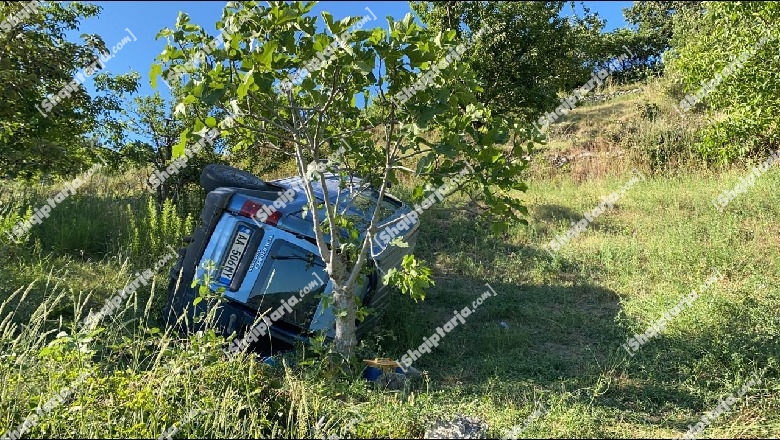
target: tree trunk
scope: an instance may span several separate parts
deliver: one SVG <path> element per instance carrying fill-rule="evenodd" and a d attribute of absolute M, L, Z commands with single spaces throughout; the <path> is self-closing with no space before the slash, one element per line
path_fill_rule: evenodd
<path fill-rule="evenodd" d="M 357 343 L 355 334 L 356 308 L 354 290 L 351 286 L 345 285 L 348 279 L 346 269 L 346 263 L 341 254 L 337 254 L 332 266 L 332 270 L 331 279 L 333 283 L 333 300 L 334 312 L 336 315 L 336 326 L 334 342 L 334 348 L 336 353 L 342 356 L 346 359 L 350 358 Z"/>

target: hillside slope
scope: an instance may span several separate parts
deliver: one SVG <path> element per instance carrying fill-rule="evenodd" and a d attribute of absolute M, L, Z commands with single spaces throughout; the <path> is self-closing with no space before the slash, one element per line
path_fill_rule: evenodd
<path fill-rule="evenodd" d="M 400 391 L 378 388 L 358 377 L 336 378 L 306 351 L 269 366 L 250 355 L 229 360 L 222 352 L 222 341 L 208 333 L 187 338 L 162 332 L 159 318 L 168 266 L 156 273 L 155 282 L 131 295 L 123 307 L 91 334 L 74 333 L 73 325 L 90 307 L 95 308 L 158 259 L 167 244 L 177 245 L 193 226 L 184 214 L 196 214 L 204 194 L 192 191 L 184 206 L 157 214 L 136 169 L 120 175 L 99 175 L 62 204 L 19 245 L 7 244 L 0 253 L 0 321 L 0 432 L 17 429 L 58 390 L 69 387 L 68 397 L 39 415 L 27 434 L 31 437 L 156 437 L 176 423 L 179 437 L 421 437 L 434 422 L 465 414 L 485 421 L 488 437 L 678 437 L 719 406 L 722 398 L 745 391 L 705 427 L 701 437 L 770 437 L 780 432 L 780 347 L 780 262 L 777 219 L 780 209 L 779 176 L 774 166 L 719 212 L 711 202 L 722 191 L 734 188 L 750 171 L 743 166 L 720 172 L 702 169 L 695 159 L 676 156 L 670 166 L 661 166 L 671 152 L 687 150 L 695 136 L 696 117 L 682 123 L 654 85 L 631 86 L 635 91 L 579 107 L 553 127 L 550 142 L 532 155 L 526 196 L 529 226 L 517 225 L 504 234 L 492 234 L 459 209 L 465 200 L 450 199 L 423 214 L 417 254 L 433 267 L 435 282 L 422 303 L 398 294 L 380 324 L 360 346 L 361 356 L 398 358 L 418 346 L 463 307 L 471 304 L 489 285 L 497 292 L 414 364 L 424 376 Z M 56 185 L 26 189 L 5 181 L 1 195 L 5 227 L 16 221 L 11 213 L 39 206 L 60 188 Z M 659 336 L 647 329 L 663 317 Z M 548 252 L 555 237 L 561 237 L 558 252 Z M 622 188 L 624 192 L 605 205 L 603 199 Z M 643 176 L 629 185 L 634 167 Z M 398 186 L 393 191 L 407 196 L 410 189 Z M 563 237 L 577 223 L 582 229 Z"/>

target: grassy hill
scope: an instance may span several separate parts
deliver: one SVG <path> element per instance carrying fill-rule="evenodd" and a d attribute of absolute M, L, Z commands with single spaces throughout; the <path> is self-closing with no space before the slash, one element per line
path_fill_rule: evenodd
<path fill-rule="evenodd" d="M 692 114 L 682 120 L 662 93 L 660 84 L 652 82 L 601 90 L 612 97 L 582 105 L 553 126 L 549 141 L 530 157 L 527 199 L 529 226 L 517 225 L 504 234 L 493 234 L 456 209 L 465 201 L 454 198 L 424 214 L 416 253 L 434 268 L 435 285 L 421 304 L 398 294 L 381 322 L 360 347 L 361 355 L 398 358 L 482 293 L 487 282 L 498 292 L 413 365 L 424 372 L 421 380 L 400 391 L 379 389 L 362 379 L 329 377 L 315 356 L 305 350 L 271 366 L 249 356 L 228 360 L 222 353 L 220 339 L 207 333 L 183 339 L 165 332 L 158 320 L 167 281 L 167 267 L 159 271 L 153 284 L 138 291 L 92 335 L 73 333 L 73 322 L 102 303 L 190 232 L 204 194 L 195 188 L 181 205 L 157 214 L 137 169 L 114 175 L 96 175 L 78 194 L 67 199 L 19 245 L 9 244 L 0 251 L 0 433 L 12 430 L 83 373 L 89 374 L 57 405 L 40 416 L 28 437 L 156 437 L 177 422 L 177 437 L 421 437 L 433 421 L 463 413 L 486 421 L 491 438 L 512 432 L 515 437 L 679 437 L 754 377 L 761 378 L 703 431 L 700 438 L 767 437 L 780 433 L 779 367 L 780 301 L 780 261 L 777 219 L 780 209 L 779 176 L 774 166 L 720 212 L 710 203 L 721 191 L 733 188 L 754 164 L 719 170 L 708 169 L 691 153 L 701 119 Z M 6 181 L 1 196 L 5 229 L 30 207 L 37 207 L 62 187 L 58 183 L 28 189 Z M 633 168 L 645 176 L 552 256 L 544 247 L 631 179 Z M 697 288 L 701 294 L 635 352 L 623 347 Z M 715 269 L 723 278 L 701 289 Z M 540 404 L 545 413 L 529 418 Z M 408 187 L 393 191 L 408 196 Z"/>

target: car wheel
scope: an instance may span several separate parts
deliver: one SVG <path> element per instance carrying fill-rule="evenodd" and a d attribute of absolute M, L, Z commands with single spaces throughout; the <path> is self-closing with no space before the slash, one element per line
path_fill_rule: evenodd
<path fill-rule="evenodd" d="M 256 176 L 250 173 L 227 165 L 219 164 L 209 164 L 204 167 L 200 177 L 200 183 L 202 187 L 208 191 L 212 191 L 220 187 L 235 187 L 256 190 L 274 190 L 268 184 Z"/>

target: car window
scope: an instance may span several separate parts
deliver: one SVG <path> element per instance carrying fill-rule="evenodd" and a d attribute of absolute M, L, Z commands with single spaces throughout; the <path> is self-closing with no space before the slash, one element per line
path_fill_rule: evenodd
<path fill-rule="evenodd" d="M 367 192 L 363 191 L 355 195 L 351 208 L 358 210 L 362 213 L 365 219 L 364 222 L 367 223 L 373 215 L 373 211 L 376 205 L 377 199 Z M 379 220 L 385 219 L 399 209 L 401 204 L 385 197 L 380 206 Z"/>
<path fill-rule="evenodd" d="M 247 305 L 262 311 L 272 308 L 276 309 L 282 300 L 289 302 L 290 297 L 296 296 L 298 304 L 292 307 L 293 311 L 285 315 L 283 320 L 301 324 L 309 320 L 319 301 L 318 295 L 324 292 L 328 279 L 324 264 L 321 258 L 313 253 L 284 240 L 276 240 L 262 268 L 257 281 L 247 301 Z"/>

